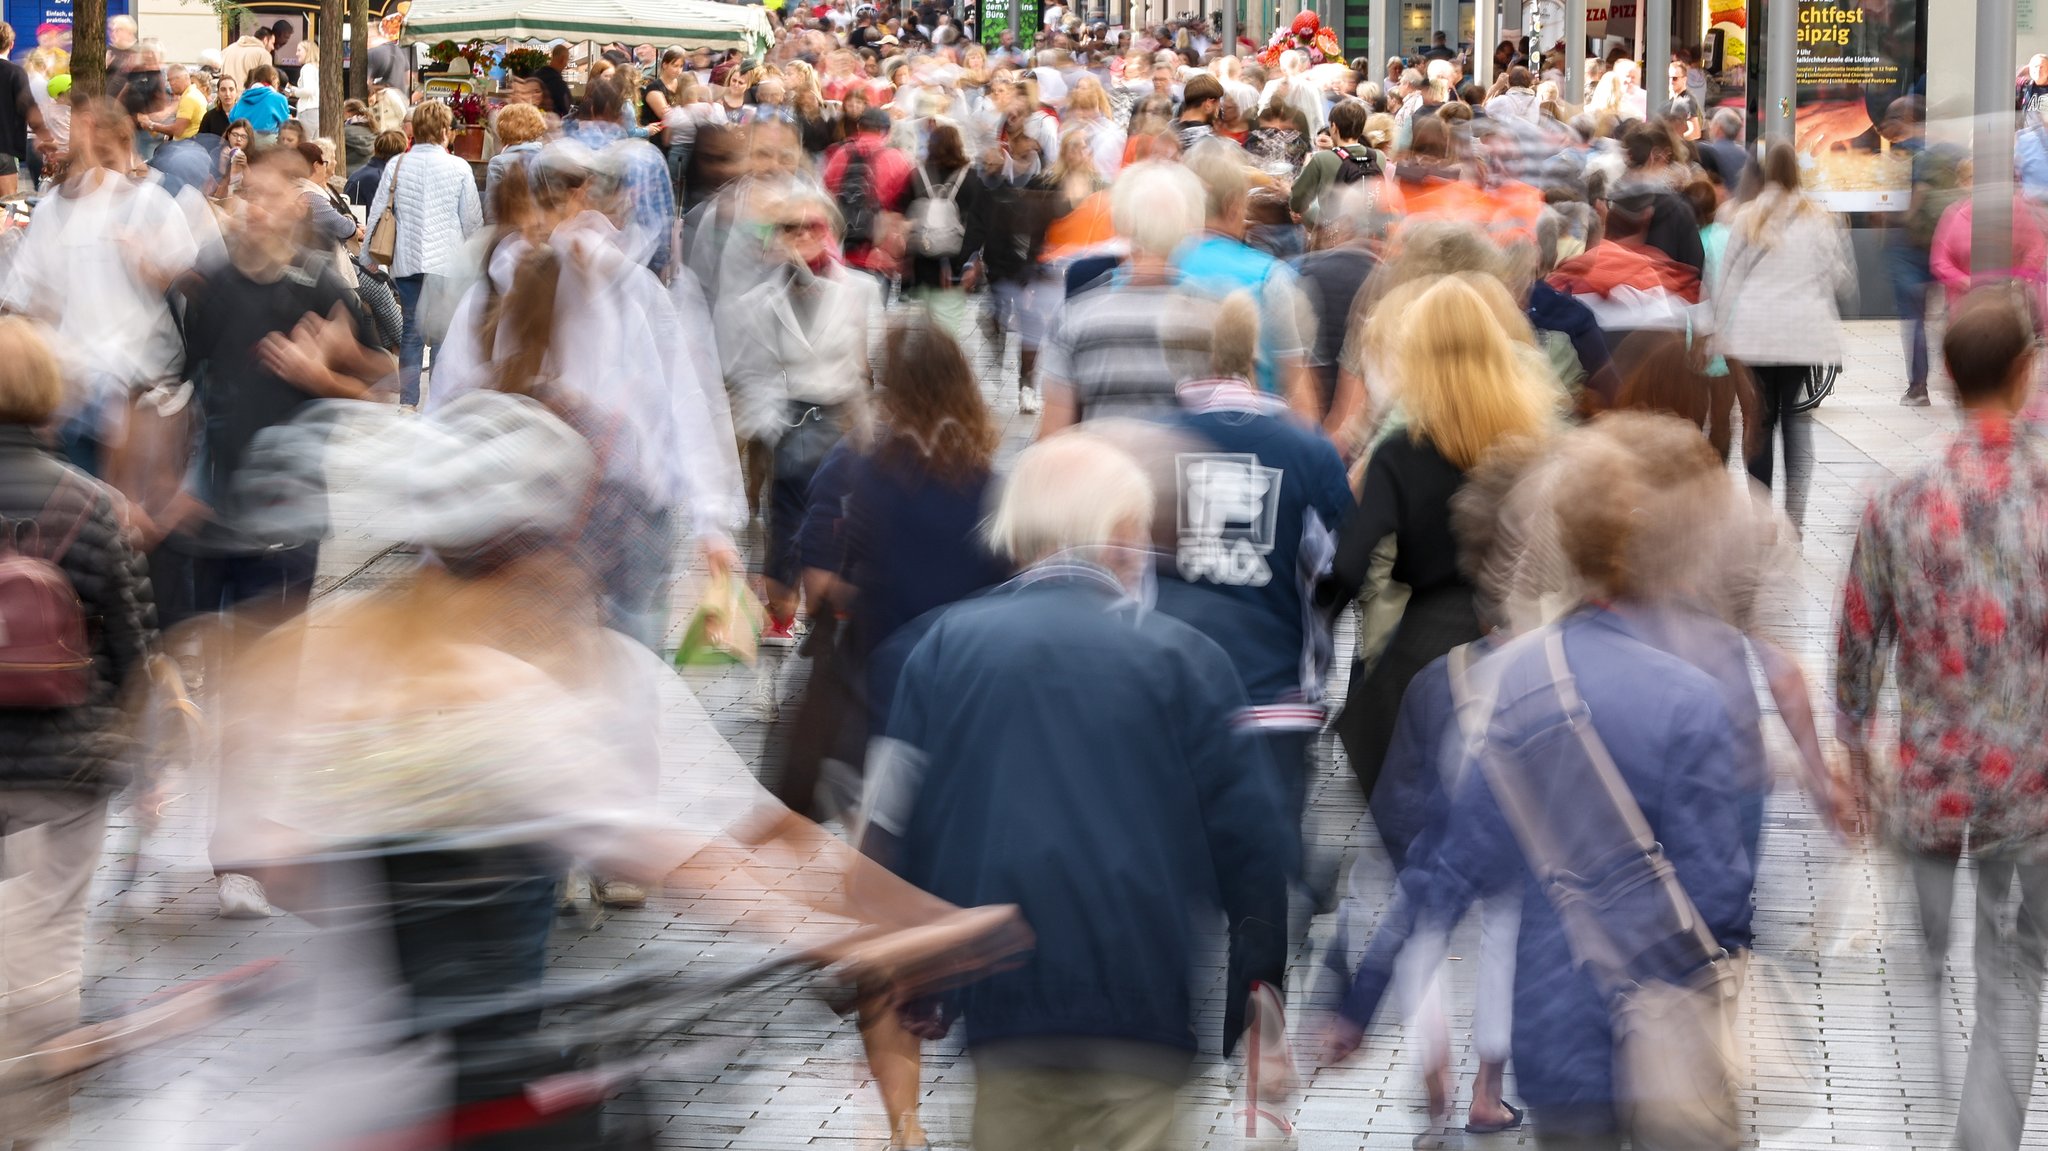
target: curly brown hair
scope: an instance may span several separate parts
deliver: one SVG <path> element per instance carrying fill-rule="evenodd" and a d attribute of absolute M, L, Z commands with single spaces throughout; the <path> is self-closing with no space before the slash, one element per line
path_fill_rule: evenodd
<path fill-rule="evenodd" d="M 1001 435 L 982 397 L 972 366 L 955 339 L 928 318 L 915 318 L 892 326 L 886 337 L 879 409 L 884 427 L 876 453 L 882 458 L 908 463 L 952 483 L 966 483 L 989 473 Z"/>

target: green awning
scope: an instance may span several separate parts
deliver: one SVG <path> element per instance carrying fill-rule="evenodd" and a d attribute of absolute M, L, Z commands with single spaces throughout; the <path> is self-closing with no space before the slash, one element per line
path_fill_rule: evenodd
<path fill-rule="evenodd" d="M 697 0 L 416 0 L 409 12 L 404 33 L 407 41 L 527 40 L 610 41 L 665 46 L 764 49 L 772 34 L 766 10 L 757 5 L 736 5 Z"/>

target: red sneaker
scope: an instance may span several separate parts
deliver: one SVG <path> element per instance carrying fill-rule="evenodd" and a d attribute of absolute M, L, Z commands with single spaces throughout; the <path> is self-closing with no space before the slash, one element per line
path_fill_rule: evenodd
<path fill-rule="evenodd" d="M 780 648 L 791 648 L 795 646 L 797 639 L 795 615 L 784 618 L 777 618 L 771 615 L 759 638 L 759 642 L 762 647 Z"/>

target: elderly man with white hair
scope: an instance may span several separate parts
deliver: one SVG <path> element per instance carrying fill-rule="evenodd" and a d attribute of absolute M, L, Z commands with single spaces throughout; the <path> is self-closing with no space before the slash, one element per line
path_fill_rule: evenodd
<path fill-rule="evenodd" d="M 1184 242 L 1200 233 L 1205 225 L 1205 193 L 1199 181 L 1182 165 L 1153 161 L 1126 167 L 1111 191 L 1111 222 L 1119 238 L 1130 246 L 1129 259 L 1107 281 L 1068 300 L 1037 359 L 1037 384 L 1045 404 L 1039 432 L 1043 437 L 1076 423 L 1106 415 L 1170 417 L 1177 411 L 1176 384 L 1208 374 L 1215 299 L 1185 290 L 1172 258 Z"/>
<path fill-rule="evenodd" d="M 977 1083 L 972 1145 L 980 1151 L 1083 1147 L 1139 1151 L 1177 1145 L 1175 1097 L 1197 1054 L 1193 1000 L 1199 939 L 1219 902 L 1230 926 L 1233 973 L 1241 988 L 1256 980 L 1277 988 L 1283 973 L 1289 835 L 1269 762 L 1249 731 L 1234 722 L 1247 698 L 1225 652 L 1197 630 L 1144 604 L 1154 490 L 1140 466 L 1106 437 L 1086 428 L 1036 444 L 1021 454 L 989 527 L 993 545 L 1023 568 L 1008 584 L 939 613 L 906 662 L 884 741 L 871 761 L 871 817 L 898 874 L 930 892 L 1017 902 L 1037 940 L 1025 962 L 969 986 L 956 996 Z M 1226 1012 L 1224 1049 L 1237 1037 L 1235 1011 Z"/>

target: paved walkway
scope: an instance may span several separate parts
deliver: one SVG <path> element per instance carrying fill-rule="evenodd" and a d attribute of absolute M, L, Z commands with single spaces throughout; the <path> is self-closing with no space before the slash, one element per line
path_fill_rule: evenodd
<path fill-rule="evenodd" d="M 1939 1056 L 1958 1069 L 1969 1005 L 1968 967 L 1951 964 L 1954 979 L 1937 1012 L 1925 1004 L 1904 874 L 1885 856 L 1848 850 L 1823 830 L 1796 791 L 1784 790 L 1771 805 L 1758 896 L 1761 1001 L 1751 1025 L 1757 1049 L 1767 1052 L 1749 1112 L 1760 1147 L 1934 1148 L 1951 1137 Z M 701 1047 L 632 1102 L 659 1124 L 663 1148 L 883 1148 L 885 1131 L 853 1029 L 812 998 L 783 996 L 741 1004 L 708 1028 L 731 1040 Z M 120 816 L 94 893 L 87 1009 L 105 1009 L 258 957 L 293 955 L 311 946 L 309 929 L 289 917 L 255 923 L 218 920 L 203 851 L 208 803 L 201 780 L 180 780 L 128 883 L 134 841 Z M 1903 374 L 1894 327 L 1880 323 L 1849 326 L 1850 358 L 1835 396 L 1820 408 L 1815 434 L 1818 462 L 1801 561 L 1771 597 L 1768 630 L 1805 661 L 1817 699 L 1825 701 L 1832 600 L 1864 491 L 1928 458 L 1953 424 L 1952 410 L 1899 408 Z M 230 1025 L 96 1078 L 82 1093 L 69 1147 L 237 1146 L 254 1132 L 245 1097 L 259 1091 L 236 1058 L 278 1036 L 279 1021 L 266 1017 Z M 659 897 L 646 909 L 563 921 L 554 937 L 555 970 L 576 976 L 650 958 L 682 968 L 741 962 L 774 944 L 827 929 L 711 896 L 686 903 Z M 1296 1101 L 1303 1149 L 1407 1147 L 1426 1126 L 1411 1048 L 1397 1022 L 1384 1020 L 1351 1064 L 1316 1075 Z M 965 1147 L 971 1110 L 971 1072 L 954 1043 L 940 1043 L 928 1054 L 925 1120 L 938 1146 Z M 766 734 L 757 679 L 738 671 L 697 682 L 699 697 L 735 750 L 757 765 Z M 1332 763 L 1313 793 L 1315 843 L 1326 853 L 1371 852 L 1371 833 L 1348 772 Z M 1239 1141 L 1225 1118 L 1229 1091 L 1222 1071 L 1211 1071 L 1189 1087 L 1186 1147 L 1228 1147 Z M 401 569 L 405 561 L 346 533 L 323 562 L 323 587 L 367 583 Z M 1321 917 L 1296 957 L 1298 1001 L 1331 922 Z M 1526 1134 L 1468 1138 L 1456 1133 L 1442 1146 L 1507 1147 L 1529 1144 Z M 1358 873 L 1368 903 L 1384 895 L 1388 875 L 1368 862 Z M 1220 1028 L 1220 981 L 1211 980 L 1204 1002 L 1204 1035 Z M 1453 1040 L 1468 1090 L 1471 1057 L 1461 1020 L 1453 1019 Z M 196 1094 L 200 1099 L 168 1130 L 154 1117 Z M 1469 984 L 1469 961 L 1450 963 L 1453 989 Z M 987 378 L 994 378 L 992 350 L 970 339 Z M 2048 1115 L 2038 1103 L 2029 1127 L 2048 1139 Z M 1012 442 L 1028 435 L 1028 420 L 1008 415 Z M 1470 955 L 1470 932 L 1454 939 L 1453 955 Z M 1012 414 L 1014 393 L 997 401 Z"/>

